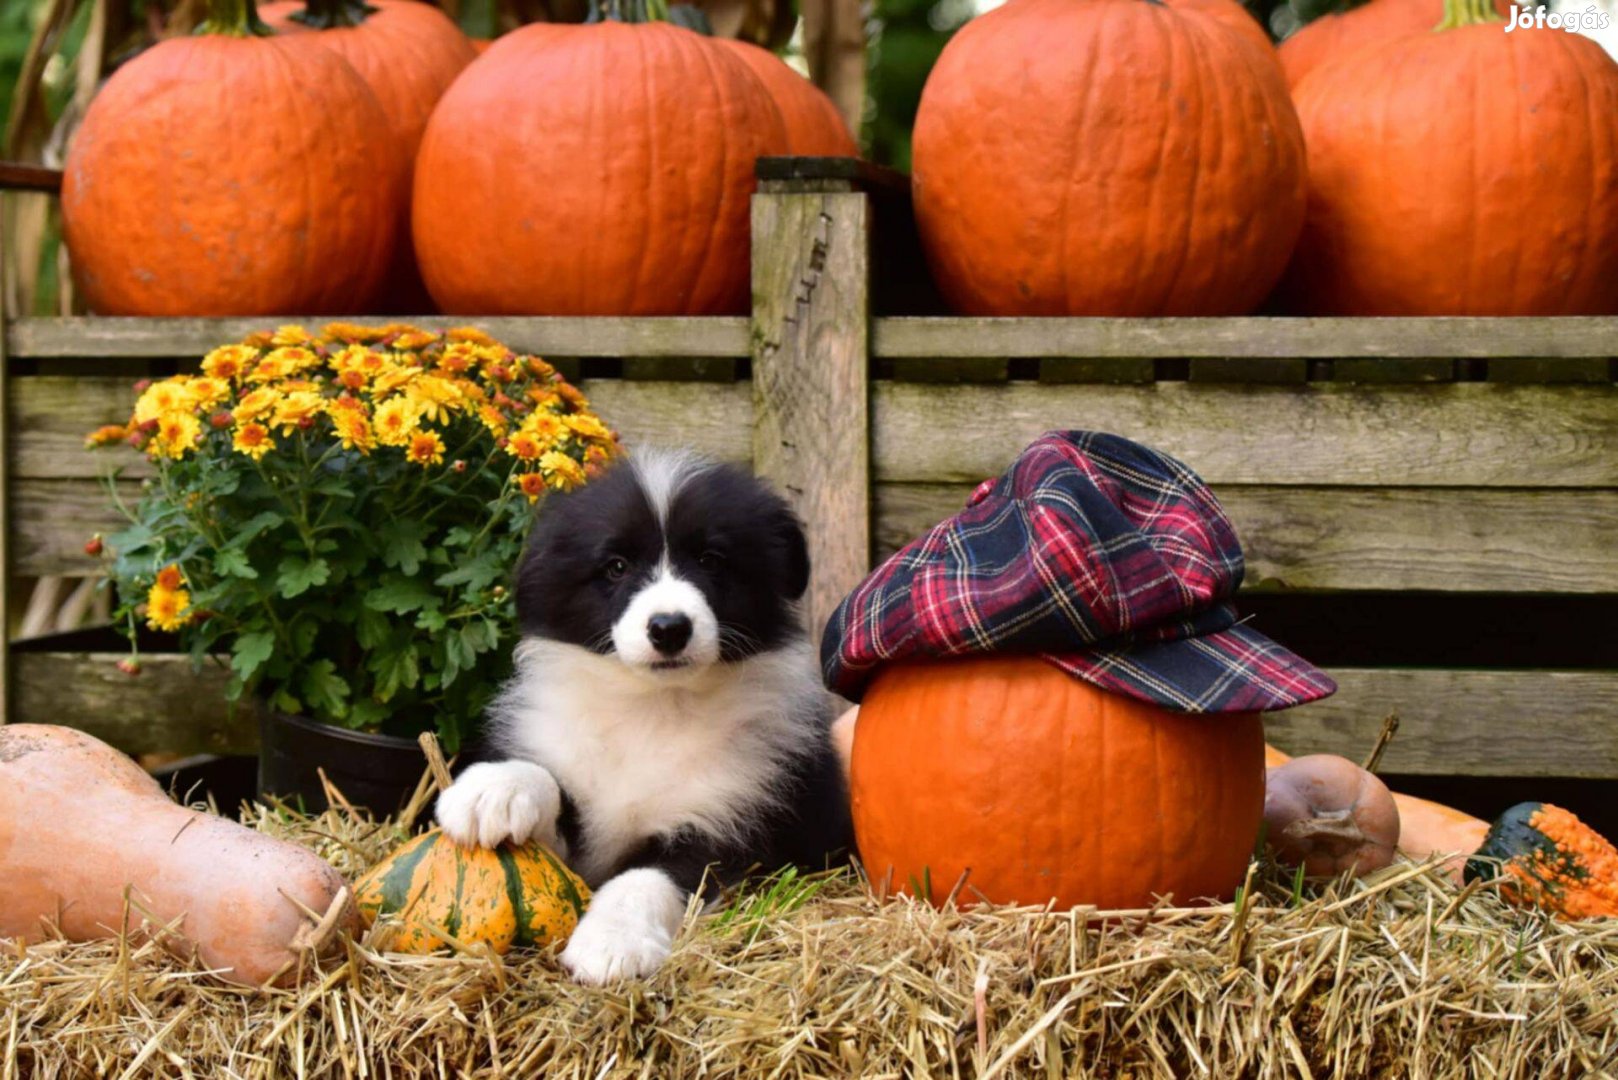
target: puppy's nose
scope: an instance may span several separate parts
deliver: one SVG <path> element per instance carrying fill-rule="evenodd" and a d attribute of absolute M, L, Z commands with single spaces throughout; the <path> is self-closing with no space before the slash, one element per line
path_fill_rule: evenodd
<path fill-rule="evenodd" d="M 648 638 L 657 651 L 668 656 L 674 656 L 684 649 L 692 635 L 692 623 L 688 616 L 683 613 L 659 613 L 651 616 L 647 628 Z"/>

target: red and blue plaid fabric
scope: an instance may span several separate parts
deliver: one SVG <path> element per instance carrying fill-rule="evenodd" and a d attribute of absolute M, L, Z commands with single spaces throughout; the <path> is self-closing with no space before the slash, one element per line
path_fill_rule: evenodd
<path fill-rule="evenodd" d="M 1327 675 L 1273 641 L 1239 623 L 1231 599 L 1243 577 L 1244 561 L 1236 534 L 1217 500 L 1198 476 L 1175 458 L 1115 435 L 1075 431 L 1047 433 L 1028 447 L 1003 476 L 980 484 L 964 509 L 890 557 L 842 602 L 827 624 L 821 647 L 826 686 L 856 702 L 881 664 L 995 652 L 1040 655 L 1063 670 L 1096 686 L 1190 714 L 1277 710 L 1326 697 L 1337 688 Z"/>

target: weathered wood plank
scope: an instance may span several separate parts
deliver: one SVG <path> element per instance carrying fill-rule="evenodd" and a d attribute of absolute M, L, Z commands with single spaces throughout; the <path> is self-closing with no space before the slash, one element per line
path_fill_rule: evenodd
<path fill-rule="evenodd" d="M 133 678 L 115 666 L 126 654 L 23 652 L 14 656 L 15 722 L 58 724 L 83 730 L 128 753 L 254 753 L 258 744 L 257 702 L 241 701 L 233 709 L 223 696 L 229 673 L 213 662 L 194 673 L 189 658 L 177 655 L 145 653 L 141 658 L 143 673 Z"/>
<path fill-rule="evenodd" d="M 1284 318 L 1255 316 L 1234 318 L 891 318 L 875 320 L 872 329 L 873 354 L 883 358 L 976 356 L 1055 357 L 1209 357 L 1215 358 L 1462 357 L 1498 358 L 1611 357 L 1618 347 L 1618 317 L 1494 318 Z"/>
<path fill-rule="evenodd" d="M 1216 492 L 1237 529 L 1247 556 L 1246 588 L 1270 590 L 1428 590 L 1477 593 L 1514 592 L 1593 594 L 1618 592 L 1618 565 L 1612 538 L 1618 534 L 1618 492 L 1421 489 L 1347 489 L 1226 486 Z M 883 557 L 962 508 L 970 485 L 900 485 L 880 483 L 875 488 L 877 551 Z"/>
<path fill-rule="evenodd" d="M 12 476 L 19 478 L 98 478 L 117 466 L 131 479 L 151 474 L 151 467 L 139 453 L 119 449 L 85 450 L 84 436 L 100 425 L 126 422 L 136 399 L 131 380 L 118 377 L 77 377 L 40 375 L 13 379 Z M 601 379 L 581 382 L 580 386 L 607 423 L 619 430 L 628 445 L 648 443 L 688 446 L 726 461 L 751 462 L 751 390 L 743 383 L 648 382 Z"/>
<path fill-rule="evenodd" d="M 18 479 L 12 482 L 11 530 L 11 574 L 21 577 L 44 577 L 54 575 L 77 577 L 93 576 L 101 572 L 101 561 L 84 553 L 84 545 L 95 533 L 113 533 L 127 525 L 108 499 L 103 483 L 92 479 Z M 138 483 L 131 481 L 124 484 L 122 494 L 129 500 L 139 499 Z"/>
<path fill-rule="evenodd" d="M 433 329 L 475 325 L 515 349 L 536 353 L 575 357 L 672 357 L 711 356 L 744 357 L 749 355 L 749 321 L 740 317 L 496 317 L 424 316 L 398 320 Z M 314 330 L 334 320 L 373 324 L 383 320 L 373 315 L 333 319 L 328 316 L 207 319 L 145 318 L 24 318 L 13 321 L 7 331 L 12 356 L 23 358 L 200 356 L 209 349 L 266 328 L 294 322 Z"/>
<path fill-rule="evenodd" d="M 1159 383 L 1148 386 L 1058 386 L 1014 382 L 996 386 L 933 386 L 879 382 L 873 392 L 874 453 L 878 480 L 911 482 L 973 482 L 1002 470 L 1022 447 L 1047 430 L 1072 427 L 1109 431 L 1152 445 L 1185 461 L 1211 484 L 1584 487 L 1618 487 L 1618 391 L 1604 387 L 1530 387 L 1476 383 L 1361 387 L 1319 383 L 1297 388 Z"/>
<path fill-rule="evenodd" d="M 753 376 L 754 398 L 753 460 L 756 471 L 783 491 L 806 526 L 813 573 L 803 604 L 808 626 L 815 637 L 837 603 L 866 574 L 870 560 L 869 313 L 870 210 L 868 197 L 861 193 L 777 193 L 756 194 L 752 207 L 754 327 Z"/>
<path fill-rule="evenodd" d="M 1402 724 L 1380 767 L 1394 774 L 1618 778 L 1618 723 L 1618 672 L 1376 669 L 1332 670 L 1340 691 L 1324 701 L 1265 716 L 1267 738 L 1289 753 L 1336 753 L 1358 760 L 1370 749 L 1386 713 L 1397 711 Z"/>

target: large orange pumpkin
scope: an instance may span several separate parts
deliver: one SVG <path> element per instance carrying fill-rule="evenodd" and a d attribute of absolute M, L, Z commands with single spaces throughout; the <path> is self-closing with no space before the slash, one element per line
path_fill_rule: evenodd
<path fill-rule="evenodd" d="M 1305 193 L 1303 141 L 1279 66 L 1257 43 L 1202 11 L 1143 0 L 1012 0 L 969 23 L 950 41 L 928 79 L 918 110 L 913 147 L 914 207 L 930 266 L 944 297 L 963 313 L 982 315 L 1231 315 L 1249 312 L 1263 300 L 1286 264 L 1302 221 Z"/>
<path fill-rule="evenodd" d="M 1295 88 L 1305 75 L 1326 61 L 1346 56 L 1364 47 L 1411 34 L 1431 32 L 1444 16 L 1444 0 L 1371 0 L 1345 12 L 1327 14 L 1310 22 L 1283 41 L 1277 49 L 1289 85 Z M 1510 0 L 1495 0 L 1495 9 L 1504 16 L 1510 6 Z"/>
<path fill-rule="evenodd" d="M 250 0 L 213 0 L 210 18 L 196 35 L 162 41 L 120 68 L 97 94 L 77 132 L 65 162 L 62 198 L 65 236 L 78 285 L 91 310 L 104 315 L 224 316 L 333 313 L 365 309 L 374 299 L 392 257 L 407 168 L 373 92 L 344 59 L 303 41 L 263 36 Z"/>
<path fill-rule="evenodd" d="M 1463 13 L 1456 28 L 1399 38 L 1316 68 L 1295 90 L 1308 145 L 1310 182 L 1308 217 L 1286 285 L 1287 303 L 1299 313 L 1362 316 L 1439 315 L 1548 316 L 1618 314 L 1618 65 L 1595 42 L 1557 30 L 1520 29 L 1505 34 L 1501 22 Z"/>
<path fill-rule="evenodd" d="M 859 156 L 859 150 L 842 116 L 829 96 L 769 51 L 751 43 L 733 39 L 714 39 L 740 57 L 764 84 L 781 112 L 786 129 L 787 153 L 805 156 Z"/>
<path fill-rule="evenodd" d="M 871 879 L 941 901 L 965 871 L 971 886 L 993 902 L 1134 908 L 1171 893 L 1178 904 L 1231 895 L 1240 884 L 1257 839 L 1264 806 L 1264 738 L 1259 715 L 1188 716 L 1096 689 L 1033 657 L 983 657 L 939 663 L 892 666 L 876 677 L 861 704 L 851 763 L 851 798 L 859 851 Z"/>
<path fill-rule="evenodd" d="M 478 54 L 471 41 L 439 8 L 413 0 L 278 0 L 260 9 L 266 23 L 282 33 L 317 32 L 312 40 L 346 59 L 374 91 L 388 120 L 393 138 L 412 164 L 430 114 L 445 90 Z M 383 305 L 389 311 L 423 311 L 428 299 L 415 267 L 407 196 L 398 218 L 399 242 Z"/>
<path fill-rule="evenodd" d="M 583 25 L 533 24 L 501 36 L 448 90 L 430 120 L 417 160 L 413 225 L 418 259 L 432 297 L 447 312 L 490 314 L 604 315 L 737 314 L 748 308 L 750 200 L 757 156 L 783 152 L 787 139 L 779 110 L 756 75 L 728 49 L 707 37 L 669 24 L 604 22 Z"/>
<path fill-rule="evenodd" d="M 1170 7 L 1199 11 L 1251 41 L 1266 55 L 1274 57 L 1276 50 L 1266 30 L 1249 10 L 1236 0 L 1165 0 Z"/>

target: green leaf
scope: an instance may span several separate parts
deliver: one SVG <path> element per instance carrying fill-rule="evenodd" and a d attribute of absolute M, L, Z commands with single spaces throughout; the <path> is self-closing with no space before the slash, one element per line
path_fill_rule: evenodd
<path fill-rule="evenodd" d="M 305 656 L 311 653 L 319 633 L 320 623 L 317 618 L 300 618 L 293 623 L 290 629 L 290 635 L 294 654 L 300 656 Z"/>
<path fill-rule="evenodd" d="M 330 570 L 325 560 L 317 557 L 310 561 L 298 556 L 289 556 L 281 559 L 277 581 L 279 593 L 283 598 L 292 599 L 302 594 L 312 587 L 323 585 L 329 580 Z"/>
<path fill-rule="evenodd" d="M 272 511 L 263 511 L 234 529 L 231 541 L 232 547 L 242 547 L 266 530 L 282 524 L 285 519 L 282 514 Z"/>
<path fill-rule="evenodd" d="M 337 674 L 335 664 L 330 659 L 322 659 L 307 666 L 299 683 L 306 701 L 314 710 L 327 714 L 336 719 L 342 719 L 347 713 L 346 700 L 350 692 L 347 682 Z"/>
<path fill-rule="evenodd" d="M 442 587 L 465 585 L 470 592 L 479 592 L 491 585 L 505 573 L 506 563 L 497 552 L 487 551 L 482 554 L 461 564 L 457 568 L 437 577 L 434 583 Z"/>
<path fill-rule="evenodd" d="M 255 671 L 265 663 L 273 655 L 275 641 L 272 633 L 267 630 L 258 630 L 237 635 L 232 651 L 231 667 L 243 681 L 249 680 Z"/>
<path fill-rule="evenodd" d="M 217 575 L 223 577 L 233 577 L 251 580 L 259 578 L 258 573 L 249 563 L 245 553 L 240 548 L 228 547 L 220 550 L 214 560 L 214 570 Z"/>
<path fill-rule="evenodd" d="M 496 647 L 498 637 L 495 625 L 487 619 L 475 619 L 468 622 L 461 630 L 460 637 L 470 655 L 475 658 L 476 654 L 491 650 Z"/>
<path fill-rule="evenodd" d="M 367 592 L 364 605 L 373 610 L 402 614 L 419 609 L 438 599 L 438 592 L 421 578 L 394 576 L 383 584 Z"/>
<path fill-rule="evenodd" d="M 415 575 L 428 554 L 424 542 L 430 527 L 423 521 L 402 521 L 390 524 L 380 535 L 381 558 L 386 566 L 398 569 L 408 575 Z"/>
<path fill-rule="evenodd" d="M 434 605 L 422 609 L 415 620 L 415 627 L 429 633 L 437 633 L 443 630 L 447 624 L 447 620 L 440 607 Z"/>
<path fill-rule="evenodd" d="M 389 710 L 385 705 L 370 698 L 363 698 L 352 703 L 346 719 L 347 725 L 356 729 L 373 729 L 379 727 L 389 714 Z"/>
<path fill-rule="evenodd" d="M 360 608 L 355 625 L 356 638 L 362 648 L 368 650 L 374 649 L 380 646 L 387 640 L 391 626 L 390 620 L 381 612 L 370 608 Z"/>
<path fill-rule="evenodd" d="M 375 697 L 382 702 L 388 701 L 401 689 L 410 689 L 416 686 L 420 678 L 416 647 L 408 638 L 392 640 L 388 646 L 375 650 L 366 666 L 376 677 Z"/>

